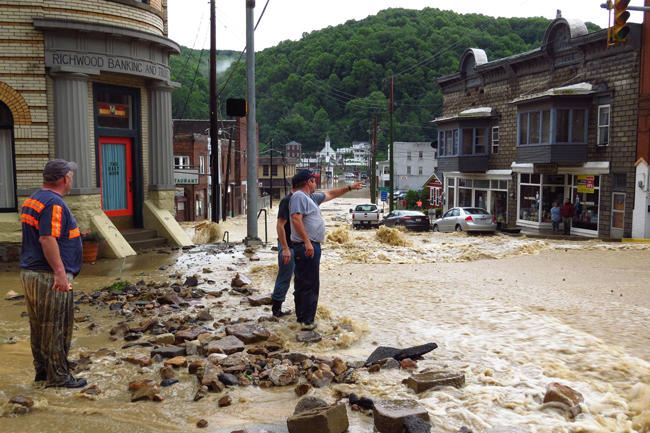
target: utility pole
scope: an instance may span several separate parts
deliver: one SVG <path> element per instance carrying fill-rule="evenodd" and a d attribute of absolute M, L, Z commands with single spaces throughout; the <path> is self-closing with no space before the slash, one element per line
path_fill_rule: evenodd
<path fill-rule="evenodd" d="M 270 185 L 269 198 L 270 208 L 272 208 L 273 192 L 273 139 L 270 139 L 270 162 L 269 166 L 270 170 Z"/>
<path fill-rule="evenodd" d="M 258 208 L 258 177 L 257 173 L 258 165 L 258 150 L 256 132 L 256 105 L 255 82 L 255 62 L 254 39 L 254 14 L 255 0 L 246 0 L 246 50 L 247 64 L 246 68 L 248 112 L 247 117 L 247 236 L 245 240 L 247 244 L 257 244 L 262 242 L 258 236 L 257 216 Z"/>
<path fill-rule="evenodd" d="M 283 174 L 284 196 L 286 196 L 288 192 L 287 191 L 286 171 L 286 165 L 285 150 L 283 150 L 282 153 Z M 285 148 L 286 150 L 286 145 Z"/>
<path fill-rule="evenodd" d="M 211 169 L 212 177 L 211 193 L 212 197 L 212 216 L 211 220 L 219 224 L 219 218 L 220 212 L 218 203 L 220 199 L 219 174 L 219 139 L 218 135 L 217 100 L 216 71 L 216 44 L 215 9 L 215 0 L 210 0 L 210 81 L 209 79 L 210 90 L 209 104 L 210 114 Z"/>
<path fill-rule="evenodd" d="M 389 196 L 389 212 L 392 212 L 394 209 L 394 152 L 393 129 L 393 108 L 394 104 L 393 99 L 393 75 L 390 78 L 390 94 L 389 98 L 390 108 L 389 107 L 390 119 L 389 148 L 389 189 L 390 187 Z"/>
<path fill-rule="evenodd" d="M 377 118 L 375 114 L 374 119 L 374 123 L 372 139 L 370 161 L 370 167 L 369 172 L 370 178 L 371 198 L 371 202 L 376 204 L 377 196 L 377 189 L 376 166 L 376 156 L 377 128 Z"/>

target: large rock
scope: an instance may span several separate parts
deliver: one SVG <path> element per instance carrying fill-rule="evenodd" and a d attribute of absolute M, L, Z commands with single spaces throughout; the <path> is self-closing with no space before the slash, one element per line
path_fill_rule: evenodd
<path fill-rule="evenodd" d="M 573 418 L 581 412 L 580 403 L 584 401 L 582 394 L 567 386 L 556 382 L 552 382 L 547 385 L 547 389 L 543 401 L 544 404 L 551 406 L 556 406 L 566 411 Z"/>
<path fill-rule="evenodd" d="M 226 334 L 234 336 L 246 344 L 251 344 L 267 340 L 270 336 L 270 332 L 260 324 L 238 324 L 236 325 L 231 325 L 226 327 Z"/>
<path fill-rule="evenodd" d="M 198 336 L 204 333 L 209 332 L 205 328 L 198 326 L 178 331 L 175 335 L 175 343 L 178 344 L 188 341 L 194 340 L 198 338 Z"/>
<path fill-rule="evenodd" d="M 205 367 L 204 373 L 201 379 L 201 385 L 206 386 L 213 392 L 220 392 L 225 389 L 225 385 L 219 380 L 219 376 L 223 373 L 222 367 L 209 363 L 207 363 Z"/>
<path fill-rule="evenodd" d="M 29 408 L 31 408 L 34 404 L 33 400 L 29 397 L 24 396 L 20 395 L 18 395 L 13 397 L 8 401 L 11 403 L 23 406 Z"/>
<path fill-rule="evenodd" d="M 404 383 L 416 393 L 420 393 L 434 387 L 441 386 L 452 386 L 460 389 L 465 384 L 465 379 L 464 374 L 441 371 L 436 371 L 434 372 L 429 372 L 413 374 L 412 376 L 402 381 Z"/>
<path fill-rule="evenodd" d="M 437 348 L 437 343 L 428 343 L 426 344 L 412 347 L 405 349 L 399 349 L 386 346 L 381 346 L 376 348 L 366 361 L 366 367 L 387 358 L 393 358 L 399 361 L 408 358 L 414 359 L 423 355 Z"/>
<path fill-rule="evenodd" d="M 296 366 L 292 366 L 280 364 L 272 368 L 269 374 L 269 379 L 277 386 L 286 386 L 297 382 L 300 376 L 300 372 Z"/>
<path fill-rule="evenodd" d="M 150 357 L 146 355 L 142 354 L 134 354 L 126 357 L 123 357 L 122 360 L 142 367 L 151 365 L 152 361 Z"/>
<path fill-rule="evenodd" d="M 427 421 L 426 421 L 419 417 L 414 415 L 404 417 L 404 433 L 430 433 L 431 429 L 431 424 Z"/>
<path fill-rule="evenodd" d="M 302 342 L 313 343 L 320 342 L 322 339 L 322 335 L 312 330 L 313 331 L 301 331 L 296 334 L 296 339 L 298 342 Z"/>
<path fill-rule="evenodd" d="M 232 279 L 231 284 L 232 287 L 241 287 L 249 285 L 253 284 L 252 283 L 252 282 L 246 275 L 237 273 L 235 277 Z"/>
<path fill-rule="evenodd" d="M 307 379 L 309 380 L 310 384 L 316 388 L 320 388 L 322 387 L 329 386 L 332 382 L 335 376 L 330 370 L 321 368 L 307 375 Z"/>
<path fill-rule="evenodd" d="M 287 419 L 287 425 L 289 433 L 343 433 L 348 429 L 349 423 L 346 408 L 344 404 L 339 404 L 320 408 L 312 409 L 292 416 Z"/>
<path fill-rule="evenodd" d="M 165 333 L 153 337 L 153 339 L 154 343 L 159 344 L 173 344 L 175 341 L 175 335 L 171 333 Z"/>
<path fill-rule="evenodd" d="M 131 399 L 132 402 L 143 400 L 159 401 L 163 401 L 164 399 L 159 393 L 159 386 L 154 381 L 150 380 L 145 380 L 143 381 L 137 381 L 129 383 L 129 388 L 132 392 Z"/>
<path fill-rule="evenodd" d="M 185 355 L 185 348 L 177 346 L 165 346 L 152 350 L 151 356 L 159 355 L 163 358 L 172 358 Z"/>
<path fill-rule="evenodd" d="M 411 416 L 416 416 L 425 421 L 429 421 L 429 415 L 425 408 L 419 405 L 417 401 L 413 400 L 384 400 L 375 402 L 373 413 L 375 429 L 380 433 L 404 433 L 404 418 Z"/>
<path fill-rule="evenodd" d="M 183 356 L 176 356 L 178 357 L 171 358 L 164 362 L 164 366 L 170 366 L 174 368 L 178 368 L 187 366 L 188 363 L 186 358 Z"/>
<path fill-rule="evenodd" d="M 208 345 L 206 349 L 208 354 L 215 353 L 219 353 L 230 354 L 244 350 L 245 346 L 243 342 L 233 335 L 229 335 L 219 340 L 211 341 Z"/>
<path fill-rule="evenodd" d="M 271 305 L 272 303 L 272 299 L 270 294 L 265 294 L 267 295 L 248 296 L 248 301 L 251 306 L 256 306 Z"/>
<path fill-rule="evenodd" d="M 307 396 L 300 399 L 295 407 L 293 415 L 296 415 L 303 412 L 313 409 L 318 408 L 327 407 L 328 405 L 326 401 L 320 398 L 313 396 Z"/>

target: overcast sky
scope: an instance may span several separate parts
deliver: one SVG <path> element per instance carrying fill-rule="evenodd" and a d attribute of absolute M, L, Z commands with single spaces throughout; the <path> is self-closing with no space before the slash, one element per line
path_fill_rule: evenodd
<path fill-rule="evenodd" d="M 298 40 L 303 33 L 341 24 L 351 19 L 359 20 L 388 8 L 422 9 L 426 7 L 442 9 L 451 9 L 459 13 L 478 13 L 498 17 L 527 17 L 540 16 L 550 19 L 555 18 L 557 9 L 561 9 L 563 17 L 590 21 L 604 28 L 608 26 L 608 11 L 599 7 L 605 0 L 454 0 L 450 1 L 430 0 L 269 0 L 267 8 L 255 34 L 255 52 L 275 45 L 284 40 Z M 209 30 L 210 0 L 168 0 L 169 22 L 169 38 L 186 47 L 209 48 Z M 216 0 L 217 49 L 242 50 L 245 46 L 245 24 L 246 0 Z M 266 4 L 266 0 L 257 0 L 254 12 L 256 22 Z M 643 13 L 632 11 L 630 22 L 642 22 Z M 643 6 L 643 0 L 631 0 L 630 5 Z"/>

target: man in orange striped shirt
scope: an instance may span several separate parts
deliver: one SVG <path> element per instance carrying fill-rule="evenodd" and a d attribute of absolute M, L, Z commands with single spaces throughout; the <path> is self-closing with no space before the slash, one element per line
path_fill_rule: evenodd
<path fill-rule="evenodd" d="M 21 270 L 21 279 L 30 320 L 31 336 L 31 345 L 36 373 L 35 381 L 46 381 L 48 386 L 75 388 L 82 387 L 87 384 L 85 379 L 73 377 L 70 372 L 67 358 L 71 343 L 74 318 L 72 280 L 80 271 L 82 260 L 82 247 L 79 227 L 63 199 L 71 190 L 76 163 L 56 158 L 48 162 L 43 171 L 43 188 L 31 195 L 23 204 L 21 214 L 22 229 Z"/>

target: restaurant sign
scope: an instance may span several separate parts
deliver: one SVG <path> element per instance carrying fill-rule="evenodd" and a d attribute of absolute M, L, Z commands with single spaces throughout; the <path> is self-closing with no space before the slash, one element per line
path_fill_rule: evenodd
<path fill-rule="evenodd" d="M 199 184 L 199 178 L 198 169 L 176 169 L 174 172 L 174 178 L 175 184 Z"/>

